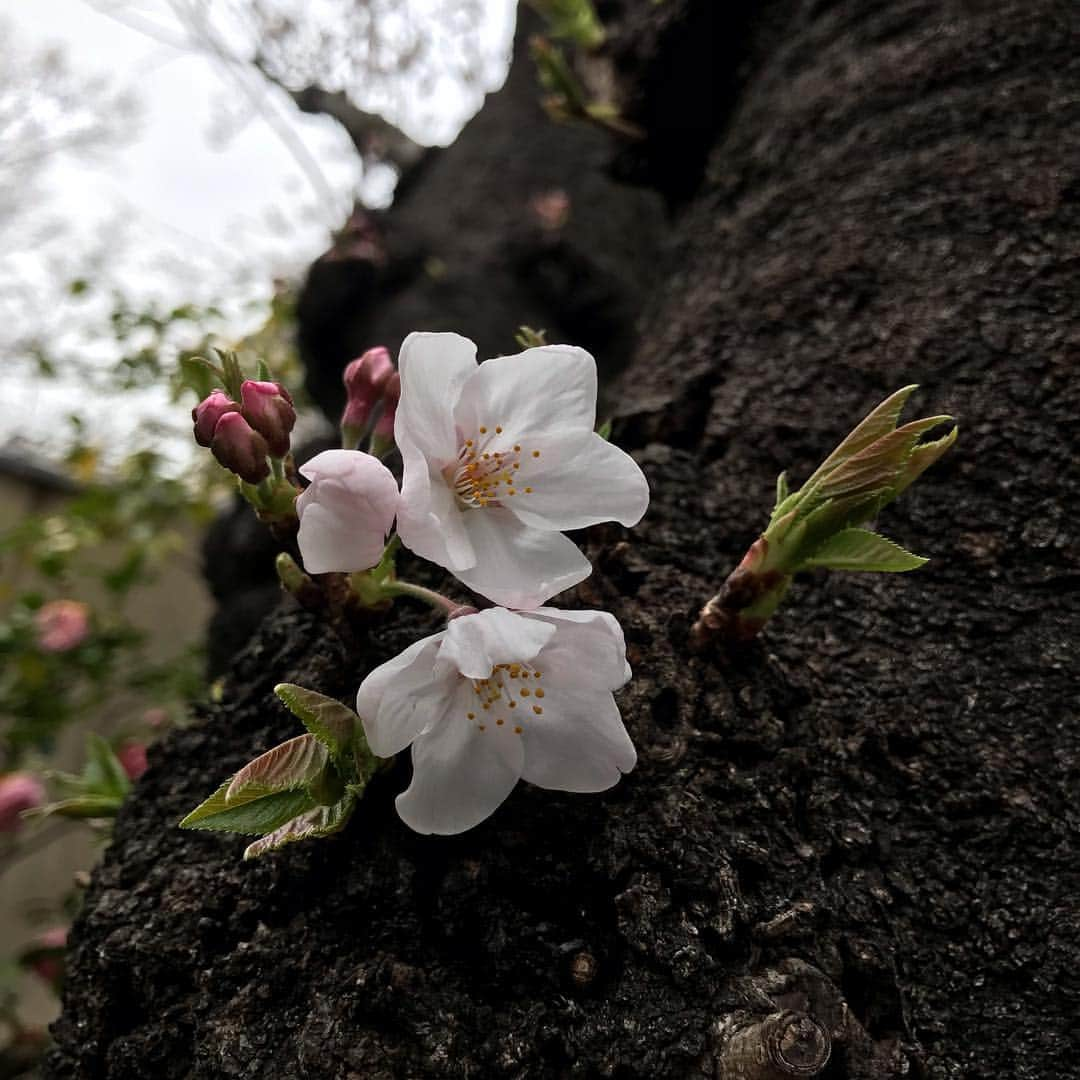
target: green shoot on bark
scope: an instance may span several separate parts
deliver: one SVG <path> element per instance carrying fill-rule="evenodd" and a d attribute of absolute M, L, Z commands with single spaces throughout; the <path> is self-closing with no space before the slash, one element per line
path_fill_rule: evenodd
<path fill-rule="evenodd" d="M 790 492 L 785 473 L 777 478 L 775 505 L 768 525 L 715 596 L 705 605 L 692 629 L 692 638 L 699 646 L 717 638 L 744 642 L 758 634 L 782 601 L 796 572 L 814 568 L 896 573 L 916 569 L 929 561 L 864 527 L 948 450 L 957 438 L 958 428 L 935 440 L 921 442 L 923 434 L 953 418 L 942 414 L 898 425 L 900 413 L 917 386 L 911 385 L 899 390 L 880 404 L 850 433 L 796 492 Z"/>

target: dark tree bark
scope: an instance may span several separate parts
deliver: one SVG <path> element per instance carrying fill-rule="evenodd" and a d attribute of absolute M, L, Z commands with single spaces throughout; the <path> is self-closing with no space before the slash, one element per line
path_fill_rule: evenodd
<path fill-rule="evenodd" d="M 621 442 L 636 452 L 652 483 L 653 507 L 638 529 L 594 528 L 582 538 L 596 571 L 566 602 L 611 609 L 625 626 L 635 678 L 619 701 L 641 754 L 638 769 L 604 797 L 559 796 L 522 785 L 489 822 L 454 840 L 415 837 L 394 816 L 391 796 L 407 782 L 406 762 L 375 784 L 346 834 L 241 865 L 241 843 L 177 832 L 171 824 L 246 758 L 295 732 L 269 692 L 287 678 L 348 699 L 365 673 L 433 626 L 402 606 L 352 640 L 298 611 L 282 608 L 233 667 L 222 702 L 162 746 L 123 813 L 73 934 L 69 981 L 49 1077 L 602 1077 L 1045 1078 L 1076 1075 L 1080 1005 L 1080 823 L 1073 799 L 1080 756 L 1076 679 L 1080 545 L 1065 516 L 1078 487 L 1071 437 L 1080 403 L 1076 286 L 1080 225 L 1080 14 L 1068 0 L 792 1 L 765 5 L 744 29 L 747 64 L 696 194 L 674 226 L 675 258 L 642 323 L 642 341 L 621 386 Z M 871 405 L 907 382 L 921 382 L 920 408 L 959 415 L 960 444 L 887 514 L 886 532 L 934 561 L 908 577 L 829 575 L 802 579 L 756 646 L 694 656 L 686 639 L 696 613 L 766 522 L 776 472 L 802 478 Z M 609 8 L 617 70 L 638 90 L 703 53 L 688 24 L 728 32 L 709 0 L 630 0 Z M 646 95 L 626 98 L 649 128 L 644 160 L 694 104 L 655 116 Z"/>

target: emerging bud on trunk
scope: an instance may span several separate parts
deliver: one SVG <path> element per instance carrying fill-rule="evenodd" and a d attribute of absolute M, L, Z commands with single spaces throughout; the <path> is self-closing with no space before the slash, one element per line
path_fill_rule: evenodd
<path fill-rule="evenodd" d="M 397 395 L 401 393 L 393 362 L 387 349 L 380 346 L 368 350 L 358 358 L 349 363 L 343 373 L 343 382 L 347 391 L 347 400 L 341 423 L 343 438 L 346 448 L 354 448 L 368 428 L 374 411 L 388 389 L 391 379 L 397 381 Z"/>
<path fill-rule="evenodd" d="M 234 401 L 230 399 L 224 390 L 216 389 L 192 410 L 195 441 L 202 446 L 210 448 L 218 422 L 225 413 L 240 412 L 240 406 Z"/>
<path fill-rule="evenodd" d="M 290 434 L 297 418 L 291 397 L 286 389 L 276 382 L 246 380 L 241 384 L 242 414 L 252 428 L 264 437 L 272 455 L 281 459 L 290 451 Z"/>
<path fill-rule="evenodd" d="M 218 462 L 250 484 L 257 485 L 269 475 L 271 470 L 267 457 L 269 450 L 266 439 L 257 431 L 253 429 L 239 412 L 226 412 L 219 418 L 211 445 L 211 450 Z"/>

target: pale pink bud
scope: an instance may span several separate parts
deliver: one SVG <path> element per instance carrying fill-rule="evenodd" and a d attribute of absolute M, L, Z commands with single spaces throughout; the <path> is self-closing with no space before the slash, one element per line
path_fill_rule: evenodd
<path fill-rule="evenodd" d="M 142 716 L 142 722 L 147 726 L 154 729 L 161 729 L 168 726 L 171 718 L 168 710 L 162 707 L 155 706 L 145 710 Z"/>
<path fill-rule="evenodd" d="M 31 773 L 17 772 L 0 777 L 0 832 L 15 832 L 20 825 L 22 812 L 43 805 L 46 798 L 46 791 L 41 781 Z"/>
<path fill-rule="evenodd" d="M 343 428 L 361 431 L 365 428 L 389 381 L 396 373 L 388 349 L 380 346 L 367 350 L 364 354 L 347 365 L 343 374 L 343 381 L 347 391 L 347 402 L 341 423 Z"/>
<path fill-rule="evenodd" d="M 400 400 L 401 388 L 400 375 L 396 370 L 386 382 L 383 394 L 383 406 L 382 411 L 374 429 L 374 435 L 380 438 L 392 440 L 397 406 Z"/>
<path fill-rule="evenodd" d="M 128 742 L 117 751 L 116 756 L 129 779 L 134 782 L 147 770 L 147 750 L 144 744 L 137 742 Z"/>
<path fill-rule="evenodd" d="M 197 443 L 205 447 L 210 447 L 217 424 L 223 414 L 240 411 L 240 406 L 229 398 L 223 389 L 215 389 L 191 411 L 194 424 L 194 436 Z"/>
<path fill-rule="evenodd" d="M 265 438 L 271 454 L 280 459 L 290 451 L 290 434 L 297 418 L 290 394 L 277 382 L 246 380 L 241 384 L 242 414 L 251 427 Z"/>
<path fill-rule="evenodd" d="M 64 926 L 58 926 L 49 929 L 38 936 L 30 950 L 31 956 L 29 967 L 46 982 L 56 986 L 64 974 L 64 958 L 61 951 L 66 947 L 68 928 Z"/>
<path fill-rule="evenodd" d="M 35 625 L 38 647 L 43 651 L 51 653 L 61 653 L 69 651 L 80 645 L 89 633 L 89 609 L 87 605 L 78 601 L 65 599 L 47 602 L 35 615 Z"/>
<path fill-rule="evenodd" d="M 267 460 L 269 449 L 265 438 L 251 427 L 240 412 L 227 412 L 219 418 L 211 445 L 211 450 L 218 462 L 250 484 L 257 484 L 270 474 L 270 466 Z"/>

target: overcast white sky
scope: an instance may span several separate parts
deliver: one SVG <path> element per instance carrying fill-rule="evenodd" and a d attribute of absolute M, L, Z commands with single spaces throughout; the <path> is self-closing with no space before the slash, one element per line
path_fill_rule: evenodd
<path fill-rule="evenodd" d="M 109 73 L 117 87 L 131 90 L 142 107 L 137 137 L 94 159 L 58 156 L 48 172 L 46 187 L 35 195 L 35 211 L 62 217 L 78 239 L 73 245 L 70 233 L 20 251 L 0 248 L 0 258 L 46 293 L 55 286 L 58 295 L 47 306 L 54 317 L 68 302 L 61 292 L 67 274 L 56 266 L 62 251 L 66 271 L 72 248 L 105 244 L 106 274 L 137 292 L 176 302 L 217 298 L 238 307 L 251 296 L 269 292 L 273 276 L 295 274 L 327 246 L 330 231 L 340 225 L 362 178 L 351 144 L 333 120 L 301 115 L 282 92 L 264 86 L 253 72 L 246 76 L 304 143 L 334 193 L 332 204 L 318 198 L 295 158 L 265 121 L 255 118 L 225 143 L 209 138 L 224 106 L 243 95 L 234 77 L 207 59 L 156 42 L 103 14 L 99 7 L 123 7 L 173 33 L 177 30 L 166 0 L 32 0 L 0 0 L 0 21 L 14 31 L 15 46 L 22 52 L 59 44 L 73 67 L 91 74 Z M 57 428 L 57 414 L 71 407 L 73 389 L 30 383 L 7 364 L 0 371 L 0 445 L 20 436 L 39 441 Z M 513 0 L 487 0 L 484 36 L 494 58 L 487 89 L 504 75 L 513 22 Z M 440 129 L 421 132 L 431 141 L 446 141 L 479 103 L 444 85 L 438 91 Z M 377 179 L 368 177 L 366 195 L 379 195 Z"/>

